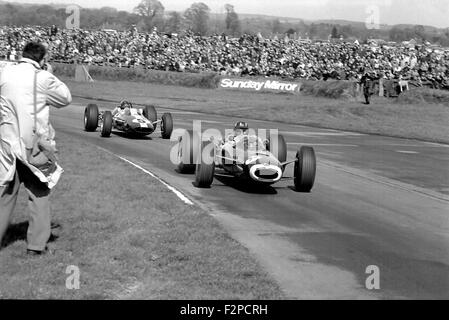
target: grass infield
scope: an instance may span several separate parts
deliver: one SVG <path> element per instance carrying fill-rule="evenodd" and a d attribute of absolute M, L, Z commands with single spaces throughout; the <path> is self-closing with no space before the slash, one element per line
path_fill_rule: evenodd
<path fill-rule="evenodd" d="M 62 226 L 53 232 L 58 238 L 49 244 L 52 253 L 39 257 L 26 256 L 27 200 L 25 190 L 21 190 L 19 203 L 14 213 L 11 227 L 6 239 L 7 246 L 0 250 L 0 299 L 210 299 L 282 299 L 283 295 L 279 288 L 261 268 L 246 248 L 230 238 L 214 219 L 196 206 L 188 206 L 153 178 L 146 176 L 125 162 L 90 145 L 60 132 L 58 138 L 61 163 L 65 170 L 62 180 L 52 194 L 52 221 Z M 80 290 L 70 290 L 66 289 L 66 269 L 70 264 L 80 268 Z"/>
<path fill-rule="evenodd" d="M 64 79 L 68 84 L 74 96 L 92 99 L 102 99 L 118 101 L 125 98 L 136 103 L 150 103 L 162 106 L 191 111 L 195 111 L 240 117 L 246 119 L 268 120 L 272 121 L 359 132 L 434 142 L 449 143 L 449 102 L 441 98 L 439 103 L 431 103 L 424 101 L 411 102 L 409 101 L 374 97 L 371 105 L 365 105 L 360 98 L 356 100 L 338 99 L 333 99 L 308 95 L 279 94 L 218 90 L 191 88 L 122 81 L 97 81 L 91 84 L 87 83 L 78 83 L 68 79 Z"/>

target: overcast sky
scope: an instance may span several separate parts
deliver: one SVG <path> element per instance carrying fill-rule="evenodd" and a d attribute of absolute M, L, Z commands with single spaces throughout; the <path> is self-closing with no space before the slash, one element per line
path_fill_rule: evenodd
<path fill-rule="evenodd" d="M 449 27 L 449 0 L 279 0 L 275 1 L 271 0 L 202 0 L 210 7 L 212 12 L 224 12 L 223 5 L 229 3 L 234 5 L 238 13 L 248 13 L 274 15 L 286 17 L 302 18 L 307 20 L 326 19 L 341 19 L 357 21 L 366 21 L 370 15 L 376 14 L 375 12 L 367 13 L 369 6 L 376 5 L 379 13 L 380 23 L 393 24 L 398 24 L 402 23 L 430 25 L 441 27 Z M 85 7 L 96 7 L 109 6 L 131 11 L 141 0 L 55 0 L 48 1 L 42 0 L 7 0 L 15 2 L 40 3 L 75 3 Z M 194 2 L 199 2 L 199 0 L 160 0 L 167 10 L 184 10 Z"/>

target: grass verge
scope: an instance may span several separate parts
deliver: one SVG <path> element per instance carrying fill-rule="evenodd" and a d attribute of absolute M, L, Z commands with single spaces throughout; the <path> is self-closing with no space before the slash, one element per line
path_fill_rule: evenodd
<path fill-rule="evenodd" d="M 366 133 L 444 143 L 449 143 L 449 103 L 400 103 L 393 99 L 374 97 L 372 105 L 366 105 L 357 99 L 351 101 L 339 99 L 333 99 L 303 95 L 291 95 L 202 89 L 120 81 L 97 81 L 92 84 L 75 82 L 65 78 L 74 96 L 94 99 L 98 98 L 117 101 L 126 98 L 137 103 L 153 103 L 165 107 L 170 107 L 184 110 L 204 112 L 239 117 L 249 119 L 265 120 Z"/>
<path fill-rule="evenodd" d="M 321 81 L 303 80 L 302 83 L 301 92 L 308 95 L 312 95 L 317 97 L 321 97 L 337 99 L 355 100 L 359 95 L 357 91 L 357 84 L 352 81 L 337 80 Z"/>
<path fill-rule="evenodd" d="M 229 237 L 213 218 L 194 206 L 187 206 L 156 181 L 118 159 L 68 135 L 60 133 L 58 137 L 61 162 L 66 172 L 52 195 L 53 221 L 61 225 L 57 231 L 58 239 L 50 244 L 52 253 L 41 257 L 26 256 L 26 216 L 28 212 L 25 193 L 22 189 L 7 240 L 8 245 L 0 251 L 0 299 L 124 299 L 128 298 L 151 299 L 278 299 L 283 297 L 279 288 L 258 265 L 246 249 Z M 81 273 L 81 290 L 68 290 L 65 286 L 67 276 L 65 272 L 68 265 L 79 266 Z"/>
<path fill-rule="evenodd" d="M 172 72 L 156 70 L 152 70 L 139 68 L 122 68 L 91 65 L 93 66 L 89 66 L 89 74 L 95 79 L 99 80 L 120 81 L 130 81 L 152 83 L 168 85 L 176 85 L 189 87 L 208 88 L 217 88 L 220 78 L 218 74 L 210 72 L 197 73 L 179 72 Z M 53 65 L 55 74 L 59 77 L 74 77 L 76 65 L 70 64 L 54 63 Z"/>
<path fill-rule="evenodd" d="M 419 104 L 423 105 L 430 104 L 440 104 L 445 105 L 449 107 L 449 91 L 432 89 L 428 88 L 418 88 L 405 92 L 399 96 L 398 103 L 405 104 Z"/>

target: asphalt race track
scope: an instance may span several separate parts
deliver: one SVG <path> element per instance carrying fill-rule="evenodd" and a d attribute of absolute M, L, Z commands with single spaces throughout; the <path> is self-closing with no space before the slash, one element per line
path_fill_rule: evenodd
<path fill-rule="evenodd" d="M 192 186 L 194 176 L 178 174 L 169 159 L 169 153 L 175 142 L 162 140 L 158 133 L 147 139 L 135 140 L 113 134 L 111 138 L 101 138 L 99 132 L 89 133 L 83 131 L 83 106 L 75 104 L 68 108 L 52 111 L 52 121 L 57 132 L 64 132 L 131 160 L 180 190 L 195 203 L 214 215 L 231 234 L 251 251 L 280 284 L 290 299 L 372 299 L 449 298 L 449 146 L 416 141 L 259 121 L 248 121 L 253 128 L 278 129 L 286 138 L 289 149 L 289 159 L 293 159 L 297 149 L 303 144 L 315 147 L 318 160 L 317 177 L 314 189 L 309 195 L 292 191 L 293 181 L 284 181 L 270 188 L 255 190 L 237 184 L 231 179 L 217 177 L 211 189 L 197 189 Z M 202 120 L 202 128 L 232 129 L 235 118 L 171 110 L 175 121 L 175 128 L 192 128 L 192 120 Z M 368 290 L 365 286 L 367 266 L 377 266 L 380 271 L 380 290 Z M 293 176 L 293 167 L 289 166 L 286 175 Z M 160 115 L 165 110 L 157 110 Z"/>

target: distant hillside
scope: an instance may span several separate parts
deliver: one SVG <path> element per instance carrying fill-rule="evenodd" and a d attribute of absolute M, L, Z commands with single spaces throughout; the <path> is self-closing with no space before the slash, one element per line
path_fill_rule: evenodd
<path fill-rule="evenodd" d="M 300 23 L 302 22 L 308 25 L 313 24 L 327 24 L 339 26 L 350 26 L 354 28 L 365 28 L 365 22 L 344 20 L 340 19 L 331 19 L 309 20 L 300 18 L 284 17 L 272 16 L 268 15 L 246 14 L 238 14 L 243 19 L 253 19 L 270 20 L 270 21 L 278 19 L 282 22 L 295 24 L 296 23 Z M 399 24 L 395 25 L 381 24 L 380 28 L 384 30 L 389 30 L 395 27 L 402 29 L 412 28 L 416 25 L 410 24 Z M 423 26 L 426 32 L 432 32 L 449 29 L 447 28 L 439 28 L 432 26 Z"/>
<path fill-rule="evenodd" d="M 305 20 L 300 18 L 285 17 L 273 16 L 268 15 L 252 14 L 246 14 L 243 13 L 239 14 L 240 18 L 245 19 L 254 19 L 269 20 L 273 20 L 277 19 L 281 21 L 284 21 L 290 23 L 296 23 L 305 22 Z"/>
<path fill-rule="evenodd" d="M 339 26 L 350 26 L 354 28 L 364 28 L 365 24 L 364 22 L 338 19 L 330 19 L 310 20 L 302 18 L 284 17 L 259 14 L 239 13 L 239 17 L 244 20 L 255 20 L 268 21 L 279 20 L 281 23 L 294 24 L 304 23 L 308 25 L 313 24 L 327 24 Z M 415 26 L 411 24 L 404 24 L 392 25 L 382 24 L 380 27 L 385 30 L 389 30 L 394 27 L 402 29 L 412 28 Z M 40 5 L 36 4 L 8 1 L 0 0 L 0 5 L 8 4 L 24 6 L 25 7 L 33 6 L 35 7 Z M 56 9 L 67 8 L 66 4 L 51 3 L 44 4 L 46 6 L 50 6 Z M 443 29 L 432 26 L 424 26 L 426 32 L 435 32 Z M 225 14 L 221 13 L 211 13 L 211 17 L 214 18 L 225 19 Z M 93 11 L 97 9 L 89 9 Z"/>
<path fill-rule="evenodd" d="M 398 42 L 413 39 L 422 42 L 427 41 L 449 47 L 449 29 L 440 29 L 430 26 L 419 26 L 402 24 L 398 25 L 381 25 L 379 30 L 368 30 L 364 22 L 328 19 L 312 21 L 299 18 L 270 16 L 271 15 L 248 14 L 238 13 L 238 28 L 231 33 L 226 29 L 225 14 L 211 13 L 207 29 L 201 34 L 219 34 L 226 33 L 232 36 L 239 36 L 243 34 L 256 34 L 260 33 L 265 37 L 271 38 L 275 36 L 282 37 L 286 34 L 296 37 L 315 39 L 328 39 L 331 34 L 337 38 L 364 41 L 371 38 L 381 39 Z M 195 21 L 187 23 L 182 18 L 182 11 L 178 17 L 178 22 L 174 23 L 171 12 L 166 12 L 161 18 L 152 20 L 145 19 L 133 13 L 125 11 L 119 11 L 113 8 L 106 8 L 94 9 L 82 8 L 80 26 L 85 29 L 100 29 L 105 28 L 121 30 L 128 30 L 135 24 L 140 31 L 149 31 L 156 27 L 160 31 L 170 33 L 182 33 L 190 28 Z M 56 25 L 64 28 L 67 17 L 65 10 L 66 5 L 57 4 L 43 5 L 7 2 L 0 0 L 0 25 Z"/>
<path fill-rule="evenodd" d="M 431 26 L 423 26 L 425 31 L 428 32 L 436 32 L 449 29 L 449 28 L 443 29 L 445 28 L 439 28 Z M 402 24 L 398 24 L 393 26 L 401 29 L 414 28 L 415 26 L 416 25 Z"/>

